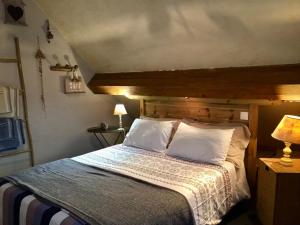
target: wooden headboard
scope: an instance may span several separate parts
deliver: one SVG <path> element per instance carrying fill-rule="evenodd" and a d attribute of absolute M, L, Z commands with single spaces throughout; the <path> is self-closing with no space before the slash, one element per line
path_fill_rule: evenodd
<path fill-rule="evenodd" d="M 204 122 L 229 122 L 227 123 L 237 122 L 245 124 L 248 126 L 251 133 L 251 138 L 245 157 L 245 163 L 248 180 L 251 190 L 255 190 L 257 169 L 256 164 L 257 140 L 258 116 L 258 106 L 254 104 L 237 104 L 215 103 L 211 103 L 203 102 L 198 99 L 192 98 L 193 99 L 179 98 L 142 98 L 140 101 L 140 114 L 148 117 L 163 118 L 172 118 L 181 119 L 186 118 Z M 242 114 L 243 119 L 240 118 Z M 248 118 L 246 117 L 248 112 Z"/>

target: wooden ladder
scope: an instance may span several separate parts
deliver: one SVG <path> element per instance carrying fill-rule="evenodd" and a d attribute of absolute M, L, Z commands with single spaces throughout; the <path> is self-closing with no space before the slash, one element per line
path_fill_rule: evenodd
<path fill-rule="evenodd" d="M 22 96 L 23 114 L 25 126 L 28 145 L 28 149 L 22 150 L 13 150 L 5 151 L 0 153 L 0 157 L 7 157 L 25 153 L 29 153 L 30 157 L 30 165 L 34 167 L 34 153 L 33 148 L 32 139 L 29 122 L 28 119 L 28 109 L 26 91 L 23 72 L 22 67 L 21 55 L 20 50 L 19 40 L 16 36 L 14 39 L 15 45 L 16 58 L 0 58 L 0 63 L 16 63 L 17 65 L 19 78 L 20 86 L 21 89 L 19 94 Z"/>

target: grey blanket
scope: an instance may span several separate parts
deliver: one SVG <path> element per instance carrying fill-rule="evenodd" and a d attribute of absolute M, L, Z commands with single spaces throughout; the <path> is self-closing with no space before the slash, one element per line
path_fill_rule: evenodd
<path fill-rule="evenodd" d="M 92 225 L 190 225 L 194 223 L 192 213 L 186 199 L 180 194 L 174 191 L 160 187 L 118 174 L 84 165 L 69 159 L 65 159 L 41 165 L 40 165 L 7 178 L 18 185 L 21 185 L 29 189 L 39 196 L 56 204 L 64 208 L 77 215 Z"/>

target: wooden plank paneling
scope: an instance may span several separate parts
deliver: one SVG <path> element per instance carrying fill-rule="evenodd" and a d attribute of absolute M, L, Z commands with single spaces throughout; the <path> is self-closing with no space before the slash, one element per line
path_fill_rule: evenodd
<path fill-rule="evenodd" d="M 258 105 L 254 104 L 251 104 L 249 108 L 249 128 L 251 135 L 246 156 L 246 160 L 247 176 L 251 190 L 256 190 L 257 170 L 257 143 L 258 127 L 258 123 L 259 109 Z"/>
<path fill-rule="evenodd" d="M 94 93 L 102 94 L 123 95 L 130 94 L 130 95 L 153 96 L 188 97 L 211 98 L 240 99 L 259 99 L 282 100 L 300 100 L 300 64 L 288 64 L 286 65 L 256 66 L 248 67 L 223 68 L 164 71 L 132 72 L 124 73 L 99 73 L 94 76 L 88 85 Z"/>
<path fill-rule="evenodd" d="M 161 100 L 148 100 L 144 101 L 144 111 L 143 115 L 153 117 L 173 118 L 182 119 L 191 119 L 201 121 L 216 122 L 238 122 L 249 123 L 246 121 L 240 120 L 240 112 L 248 112 L 248 107 L 245 107 L 245 105 L 219 104 L 214 104 L 204 103 L 200 101 L 187 99 L 181 101 L 172 99 L 167 101 Z"/>

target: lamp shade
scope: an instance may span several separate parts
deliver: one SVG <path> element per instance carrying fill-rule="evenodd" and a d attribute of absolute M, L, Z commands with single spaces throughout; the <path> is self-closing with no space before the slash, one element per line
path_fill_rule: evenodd
<path fill-rule="evenodd" d="M 123 115 L 127 114 L 127 112 L 124 105 L 122 104 L 116 104 L 114 111 L 114 115 Z"/>
<path fill-rule="evenodd" d="M 276 139 L 280 140 L 284 142 L 292 143 L 296 144 L 300 144 L 300 117 L 296 116 L 289 115 L 285 115 L 274 131 L 271 136 Z"/>

